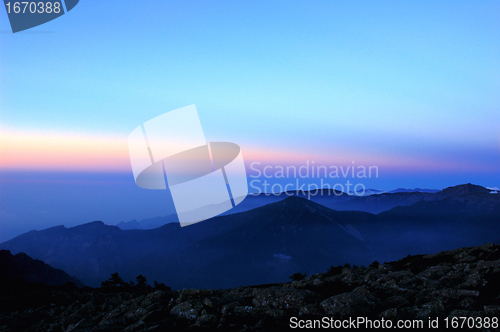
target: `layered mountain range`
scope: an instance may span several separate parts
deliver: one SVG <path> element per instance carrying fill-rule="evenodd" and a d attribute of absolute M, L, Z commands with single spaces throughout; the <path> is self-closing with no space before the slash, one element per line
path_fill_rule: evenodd
<path fill-rule="evenodd" d="M 408 206 L 420 201 L 438 201 L 444 198 L 459 196 L 463 193 L 490 193 L 495 192 L 490 189 L 469 184 L 447 188 L 441 191 L 437 190 L 416 188 L 412 189 L 399 188 L 388 192 L 372 189 L 367 189 L 364 195 L 356 195 L 331 189 L 324 189 L 309 191 L 289 191 L 275 194 L 265 193 L 248 195 L 243 202 L 232 209 L 226 211 L 223 215 L 233 214 L 250 210 L 272 203 L 277 202 L 292 196 L 305 198 L 335 210 L 342 211 L 348 211 L 348 210 L 369 212 L 375 214 L 392 209 L 397 206 Z M 167 223 L 174 222 L 179 222 L 176 214 L 166 216 L 146 219 L 140 221 L 134 220 L 126 222 L 121 222 L 116 225 L 123 230 L 134 229 L 150 229 L 157 228 Z"/>
<path fill-rule="evenodd" d="M 344 194 L 315 196 L 311 200 L 295 195 L 243 212 L 217 217 L 183 228 L 177 223 L 169 223 L 153 230 L 124 230 L 98 221 L 70 228 L 59 226 L 40 231 L 32 231 L 0 244 L 0 248 L 16 253 L 23 252 L 79 278 L 86 285 L 97 286 L 112 273 L 119 272 L 125 280 L 133 280 L 139 273 L 151 280 L 156 280 L 174 288 L 223 288 L 286 281 L 291 274 L 299 271 L 310 275 L 324 270 L 330 266 L 345 264 L 366 265 L 375 260 L 382 262 L 402 258 L 409 254 L 430 253 L 489 242 L 500 243 L 500 196 L 483 187 L 468 184 L 449 188 L 435 193 L 416 192 L 384 194 L 353 198 Z M 362 206 L 366 209 L 380 205 L 393 207 L 378 214 L 360 211 L 348 211 L 350 206 Z M 338 205 L 344 208 L 331 209 Z"/>

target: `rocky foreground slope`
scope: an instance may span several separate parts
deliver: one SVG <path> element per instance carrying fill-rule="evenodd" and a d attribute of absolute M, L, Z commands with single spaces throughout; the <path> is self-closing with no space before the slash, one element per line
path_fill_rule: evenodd
<path fill-rule="evenodd" d="M 290 317 L 307 320 L 329 317 L 344 319 L 348 317 L 366 317 L 370 319 L 420 319 L 426 323 L 430 317 L 500 317 L 500 245 L 486 244 L 478 247 L 462 248 L 431 255 L 409 256 L 401 260 L 382 264 L 374 263 L 368 267 L 333 267 L 327 272 L 314 275 L 298 281 L 280 284 L 251 286 L 220 290 L 185 289 L 176 291 L 131 287 L 126 292 L 124 287 L 71 289 L 54 287 L 0 299 L 3 304 L 12 301 L 17 304 L 12 306 L 4 305 L 0 314 L 0 331 L 150 331 L 212 329 L 231 331 L 274 330 L 278 327 L 290 327 Z"/>

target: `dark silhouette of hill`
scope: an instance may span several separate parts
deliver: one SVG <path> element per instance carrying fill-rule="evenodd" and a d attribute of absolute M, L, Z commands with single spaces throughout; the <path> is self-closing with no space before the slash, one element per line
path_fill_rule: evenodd
<path fill-rule="evenodd" d="M 24 253 L 19 253 L 13 256 L 9 250 L 0 250 L 0 279 L 4 280 L 9 279 L 20 279 L 25 282 L 32 283 L 40 283 L 48 285 L 63 285 L 69 282 L 73 283 L 78 287 L 83 287 L 82 282 L 75 277 L 72 277 L 62 270 L 56 269 L 45 263 L 39 260 L 33 259 Z"/>
<path fill-rule="evenodd" d="M 401 260 L 383 263 L 374 262 L 367 267 L 336 266 L 299 280 L 263 285 L 247 285 L 231 289 L 186 289 L 175 291 L 144 286 L 122 286 L 75 289 L 50 287 L 9 299 L 9 305 L 0 305 L 0 331 L 180 331 L 189 330 L 214 331 L 279 331 L 295 327 L 293 317 L 303 320 L 302 325 L 314 320 L 330 323 L 330 319 L 343 320 L 365 318 L 371 321 L 384 320 L 387 328 L 396 326 L 398 320 L 409 320 L 414 330 L 426 330 L 430 320 L 439 319 L 439 327 L 444 327 L 446 317 L 450 328 L 453 321 L 462 324 L 462 319 L 471 317 L 466 322 L 475 324 L 488 322 L 488 328 L 474 330 L 498 331 L 500 310 L 500 245 L 488 243 L 480 246 L 455 249 L 434 254 L 408 256 Z M 358 328 L 368 329 L 370 324 L 361 322 Z M 19 305 L 11 306 L 11 300 L 16 300 Z"/>

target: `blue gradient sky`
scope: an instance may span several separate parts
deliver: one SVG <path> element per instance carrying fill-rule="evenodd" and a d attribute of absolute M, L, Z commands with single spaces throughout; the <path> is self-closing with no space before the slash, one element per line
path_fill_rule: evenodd
<path fill-rule="evenodd" d="M 367 183 L 369 187 L 388 189 L 399 187 L 419 187 L 438 188 L 470 182 L 486 186 L 500 186 L 500 2 L 496 1 L 377 1 L 304 1 L 300 2 L 280 1 L 109 1 L 83 1 L 69 13 L 56 20 L 23 32 L 12 34 L 5 11 L 0 10 L 0 122 L 2 149 L 2 192 L 4 225 L 33 224 L 33 218 L 19 217 L 24 203 L 18 193 L 29 192 L 38 197 L 45 190 L 47 212 L 63 190 L 58 185 L 57 178 L 85 178 L 85 187 L 109 174 L 108 184 L 100 190 L 117 199 L 94 208 L 93 219 L 105 214 L 108 223 L 157 216 L 164 212 L 145 207 L 143 212 L 130 212 L 129 217 L 108 213 L 131 199 L 115 178 L 119 175 L 128 187 L 134 186 L 126 153 L 127 136 L 137 125 L 167 111 L 196 103 L 206 139 L 239 143 L 247 162 L 255 161 L 275 165 L 302 165 L 308 160 L 335 165 L 351 163 L 380 166 L 380 177 Z M 88 145 L 74 150 L 58 146 L 67 139 L 102 141 L 102 151 L 96 152 Z M 81 183 L 72 187 L 75 193 L 65 207 L 69 211 L 82 209 L 82 202 L 90 198 L 78 194 Z M 82 223 L 86 217 L 57 219 L 57 208 L 52 208 L 54 216 L 38 225 Z M 44 178 L 51 179 L 50 185 L 40 186 L 23 179 Z M 152 194 L 140 189 L 135 200 L 149 200 Z M 37 137 L 51 135 L 51 143 L 37 143 Z M 82 168 L 78 157 L 88 161 Z"/>

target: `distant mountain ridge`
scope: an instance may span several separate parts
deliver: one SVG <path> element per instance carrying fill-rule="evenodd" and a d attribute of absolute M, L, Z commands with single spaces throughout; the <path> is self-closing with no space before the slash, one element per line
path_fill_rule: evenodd
<path fill-rule="evenodd" d="M 152 229 L 160 227 L 168 223 L 178 223 L 179 221 L 176 213 L 171 215 L 161 217 L 149 218 L 139 221 L 135 219 L 131 221 L 125 222 L 119 222 L 116 226 L 123 230 L 140 229 Z"/>
<path fill-rule="evenodd" d="M 345 201 L 355 197 L 365 197 L 373 195 L 378 195 L 388 193 L 406 193 L 417 192 L 434 193 L 441 190 L 425 189 L 418 188 L 412 189 L 399 188 L 388 192 L 377 189 L 366 189 L 364 195 L 356 195 L 352 193 L 346 193 L 330 189 L 321 189 L 310 194 L 312 201 L 329 206 L 339 201 Z M 227 211 L 221 215 L 227 215 L 246 211 L 272 203 L 282 200 L 290 196 L 304 197 L 305 198 L 309 196 L 309 192 L 295 191 L 290 191 L 277 194 L 257 194 L 259 195 L 249 194 L 244 201 L 234 208 Z M 135 219 L 127 222 L 119 222 L 116 226 L 123 230 L 138 229 L 152 229 L 157 228 L 168 223 L 178 222 L 177 214 L 173 214 L 161 217 L 150 218 L 139 221 Z M 357 210 L 369 212 L 375 212 L 370 209 L 359 206 Z M 334 209 L 344 210 L 340 204 Z M 332 197 L 328 203 L 324 196 Z M 391 204 L 389 208 L 393 207 Z"/>
<path fill-rule="evenodd" d="M 500 242 L 500 195 L 491 194 L 482 186 L 464 185 L 449 188 L 436 194 L 416 193 L 382 194 L 391 197 L 409 200 L 415 195 L 427 197 L 409 206 L 400 206 L 376 215 L 359 211 L 336 211 L 301 197 L 294 196 L 244 212 L 217 217 L 183 228 L 178 223 L 170 223 L 152 230 L 125 230 L 99 222 L 95 222 L 71 228 L 60 226 L 40 231 L 32 231 L 0 244 L 0 248 L 8 249 L 15 253 L 23 252 L 76 276 L 86 284 L 94 286 L 116 271 L 126 280 L 132 280 L 139 274 L 177 288 L 219 288 L 253 284 L 279 282 L 298 271 L 310 274 L 324 269 L 331 265 L 349 264 L 363 265 L 375 260 L 388 261 L 423 252 L 435 252 L 463 246 L 470 246 L 488 242 Z M 357 197 L 366 200 L 371 197 Z"/>
<path fill-rule="evenodd" d="M 475 197 L 487 201 L 498 202 L 498 198 L 493 195 L 488 195 L 491 191 L 481 186 L 475 185 L 469 183 L 446 188 L 435 193 L 429 192 L 419 192 L 421 191 L 406 192 L 386 193 L 361 197 L 351 197 L 347 199 L 340 200 L 336 199 L 328 199 L 320 197 L 315 200 L 317 202 L 335 210 L 342 210 L 363 211 L 376 214 L 387 211 L 399 206 L 410 206 L 420 201 L 439 201 L 444 199 L 461 200 L 467 197 Z"/>
<path fill-rule="evenodd" d="M 420 192 L 435 193 L 441 191 L 437 189 L 427 189 L 417 188 L 411 189 L 399 188 L 394 190 L 388 191 L 388 193 L 392 193 L 407 192 Z"/>
<path fill-rule="evenodd" d="M 221 215 L 228 215 L 243 212 L 277 202 L 291 196 L 306 198 L 314 202 L 335 210 L 342 211 L 359 211 L 368 212 L 376 214 L 386 211 L 398 206 L 409 206 L 420 201 L 438 201 L 447 198 L 451 198 L 458 199 L 459 196 L 492 193 L 491 189 L 489 189 L 469 183 L 447 188 L 442 190 L 424 189 L 419 188 L 411 189 L 405 189 L 401 188 L 388 192 L 384 192 L 369 188 L 371 195 L 358 196 L 352 195 L 339 191 L 331 189 L 321 189 L 309 192 L 307 191 L 290 191 L 277 194 L 269 194 L 249 195 L 237 206 Z M 177 214 L 161 217 L 152 218 L 141 221 L 134 220 L 129 222 L 120 222 L 117 226 L 124 230 L 135 229 L 151 229 L 159 227 L 167 223 L 178 222 Z"/>

